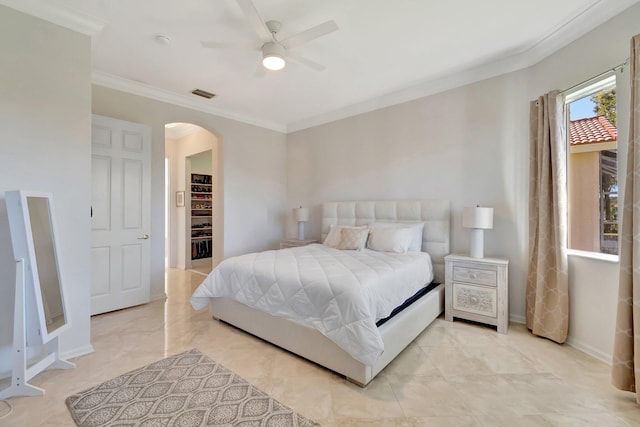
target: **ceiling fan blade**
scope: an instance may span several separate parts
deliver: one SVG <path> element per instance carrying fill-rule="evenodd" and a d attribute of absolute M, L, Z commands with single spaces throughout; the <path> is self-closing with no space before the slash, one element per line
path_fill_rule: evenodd
<path fill-rule="evenodd" d="M 266 71 L 264 67 L 260 64 L 260 65 L 256 70 L 253 75 L 256 78 L 264 78 L 266 75 Z"/>
<path fill-rule="evenodd" d="M 316 62 L 295 54 L 287 53 L 287 59 L 291 59 L 293 61 L 301 64 L 313 69 L 317 71 L 322 71 L 326 69 L 324 66 Z"/>
<path fill-rule="evenodd" d="M 267 72 L 266 68 L 264 67 L 262 62 L 262 58 L 261 57 L 259 61 L 258 61 L 256 69 L 253 75 L 254 77 L 258 78 L 262 78 L 266 76 Z"/>
<path fill-rule="evenodd" d="M 313 27 L 309 29 L 299 33 L 286 38 L 280 42 L 287 48 L 292 48 L 308 42 L 312 40 L 322 36 L 338 30 L 339 28 L 336 23 L 332 20 L 326 22 Z"/>
<path fill-rule="evenodd" d="M 262 18 L 259 14 L 255 6 L 251 0 L 236 0 L 254 30 L 263 41 L 272 41 L 273 37 Z"/>

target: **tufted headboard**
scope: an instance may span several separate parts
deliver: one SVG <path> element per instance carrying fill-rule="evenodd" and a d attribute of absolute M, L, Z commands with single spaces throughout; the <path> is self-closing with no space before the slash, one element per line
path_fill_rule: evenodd
<path fill-rule="evenodd" d="M 450 200 L 435 199 L 431 200 L 372 201 L 358 201 L 328 202 L 323 204 L 322 225 L 322 239 L 328 232 L 331 224 L 344 225 L 366 225 L 376 221 L 410 223 L 425 222 L 423 236 L 422 251 L 429 253 L 433 262 L 435 281 L 439 283 L 444 283 L 444 256 L 449 255 L 450 243 Z"/>

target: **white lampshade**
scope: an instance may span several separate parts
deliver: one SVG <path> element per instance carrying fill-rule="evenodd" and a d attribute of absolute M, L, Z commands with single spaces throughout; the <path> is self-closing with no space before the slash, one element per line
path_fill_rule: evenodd
<path fill-rule="evenodd" d="M 463 210 L 463 227 L 472 229 L 470 237 L 470 256 L 474 258 L 484 258 L 484 246 L 483 229 L 493 229 L 493 208 L 481 207 L 479 205 L 474 207 L 465 207 Z"/>
<path fill-rule="evenodd" d="M 300 208 L 295 208 L 293 209 L 293 213 L 295 221 L 299 222 L 304 221 L 308 221 L 309 219 L 309 210 L 308 208 L 298 207 Z"/>
<path fill-rule="evenodd" d="M 464 228 L 483 229 L 493 229 L 493 208 L 476 206 L 474 207 L 465 207 L 463 211 L 463 218 L 462 222 Z"/>

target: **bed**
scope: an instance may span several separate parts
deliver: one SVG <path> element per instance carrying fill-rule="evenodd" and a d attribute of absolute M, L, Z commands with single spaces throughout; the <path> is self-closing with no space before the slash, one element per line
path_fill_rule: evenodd
<path fill-rule="evenodd" d="M 344 319 L 349 328 L 336 331 L 327 320 L 305 323 L 280 312 L 276 306 L 274 315 L 259 309 L 272 292 L 283 294 L 288 291 L 278 291 L 278 286 L 258 297 L 246 296 L 238 297 L 244 290 L 237 288 L 228 291 L 239 301 L 206 291 L 206 281 L 228 282 L 229 278 L 213 277 L 222 274 L 217 268 L 193 294 L 191 301 L 195 309 L 207 304 L 212 316 L 338 373 L 357 384 L 365 386 L 435 319 L 441 314 L 444 308 L 444 256 L 449 253 L 450 227 L 450 205 L 448 200 L 414 200 L 410 201 L 357 201 L 324 203 L 322 209 L 322 239 L 335 226 L 358 226 L 381 222 L 407 225 L 424 223 L 420 250 L 429 254 L 413 253 L 405 259 L 429 258 L 431 285 L 427 292 L 392 316 L 381 321 L 372 327 L 364 316 Z M 320 244 L 236 257 L 230 262 L 271 263 L 273 259 L 291 259 L 282 265 L 296 265 L 298 275 L 312 277 L 311 282 L 319 279 L 310 276 L 313 264 L 325 257 L 336 265 L 350 265 L 352 255 L 363 258 L 373 266 L 389 264 L 389 272 L 401 257 L 387 257 L 378 262 L 376 251 L 339 251 Z M 298 296 L 305 297 L 305 293 L 313 292 L 313 288 L 306 287 L 297 294 L 279 296 L 295 301 Z M 403 274 L 386 278 L 400 285 L 411 280 Z M 358 335 L 356 350 L 341 341 L 346 336 L 352 337 Z M 303 299 L 299 298 L 302 311 L 313 313 L 314 307 L 305 307 Z M 265 280 L 261 276 L 273 274 L 260 272 L 254 280 Z M 342 316 L 360 316 L 344 309 Z M 250 273 L 232 273 L 233 277 L 245 275 Z M 274 273 L 273 283 L 280 281 Z M 423 288 L 430 283 L 421 283 L 419 288 Z M 328 306 L 323 310 L 331 312 L 332 308 Z M 363 334 L 367 339 L 361 339 L 359 334 Z M 327 275 L 326 266 L 322 274 Z M 392 304 L 403 304 L 397 301 Z"/>

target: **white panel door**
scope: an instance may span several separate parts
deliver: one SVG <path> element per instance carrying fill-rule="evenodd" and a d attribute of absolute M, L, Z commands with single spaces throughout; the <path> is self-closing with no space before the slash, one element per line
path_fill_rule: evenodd
<path fill-rule="evenodd" d="M 151 155 L 151 131 L 149 127 L 102 116 L 94 115 L 92 129 L 92 246 L 91 315 L 98 314 L 149 302 L 150 288 L 150 177 Z"/>

